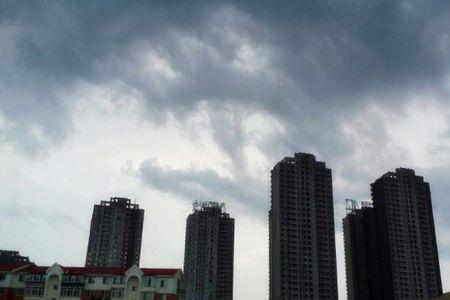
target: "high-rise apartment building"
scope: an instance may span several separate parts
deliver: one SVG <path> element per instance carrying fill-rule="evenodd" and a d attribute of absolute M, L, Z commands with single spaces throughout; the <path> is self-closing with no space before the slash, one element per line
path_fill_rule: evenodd
<path fill-rule="evenodd" d="M 429 184 L 420 176 L 416 176 L 414 170 L 402 168 L 398 168 L 395 172 L 389 172 L 378 179 L 371 185 L 373 208 L 365 207 L 350 212 L 344 220 L 344 234 L 346 250 L 347 280 L 347 287 L 349 299 L 384 299 L 388 300 L 413 299 L 427 299 L 442 296 L 442 289 L 433 214 Z"/>
<path fill-rule="evenodd" d="M 334 216 L 331 169 L 326 168 L 325 162 L 317 162 L 313 154 L 296 153 L 294 157 L 286 157 L 275 165 L 271 173 L 271 208 L 269 213 L 270 233 L 270 300 L 323 299 L 338 299 L 334 221 Z"/>
<path fill-rule="evenodd" d="M 234 241 L 234 219 L 229 214 L 225 212 L 224 204 L 219 204 L 215 202 L 194 202 L 194 211 L 187 217 L 185 248 L 184 266 L 185 290 L 186 300 L 233 300 Z"/>
<path fill-rule="evenodd" d="M 381 289 L 383 276 L 380 272 L 379 261 L 378 241 L 376 228 L 375 211 L 371 203 L 363 203 L 360 209 L 355 200 L 347 200 L 347 214 L 343 221 L 345 259 L 347 290 L 347 299 L 352 300 L 364 300 L 383 299 Z"/>
<path fill-rule="evenodd" d="M 130 199 L 124 198 L 111 198 L 110 201 L 101 201 L 101 205 L 95 205 L 91 221 L 90 235 L 86 258 L 86 266 L 111 267 L 130 267 L 133 265 L 139 265 L 144 217 L 144 210 L 140 209 L 138 204 L 132 204 Z"/>
<path fill-rule="evenodd" d="M 429 184 L 420 176 L 416 176 L 414 170 L 402 168 L 398 168 L 395 172 L 388 172 L 371 185 L 372 199 L 374 204 L 380 249 L 380 266 L 384 281 L 383 289 L 385 293 L 383 299 L 424 299 L 442 295 L 442 289 L 433 214 Z"/>

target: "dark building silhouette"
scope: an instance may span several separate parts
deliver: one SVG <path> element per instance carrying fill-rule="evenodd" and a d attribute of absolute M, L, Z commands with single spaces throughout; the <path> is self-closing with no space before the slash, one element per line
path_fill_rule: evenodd
<path fill-rule="evenodd" d="M 95 205 L 91 221 L 90 235 L 86 258 L 86 266 L 109 267 L 130 267 L 133 265 L 139 265 L 144 215 L 144 210 L 139 208 L 138 204 L 132 204 L 130 199 L 124 198 L 111 198 L 110 201 L 101 201 L 101 205 Z"/>
<path fill-rule="evenodd" d="M 233 295 L 234 233 L 234 219 L 229 214 L 225 212 L 224 204 L 219 204 L 215 202 L 194 202 L 194 211 L 187 217 L 185 248 L 184 266 L 185 290 L 186 300 L 233 300 Z"/>
<path fill-rule="evenodd" d="M 28 264 L 30 263 L 29 257 L 21 256 L 18 251 L 0 250 L 0 265 L 14 265 L 16 266 Z"/>
<path fill-rule="evenodd" d="M 418 299 L 429 298 L 442 295 L 442 288 L 433 214 L 429 184 L 420 176 L 416 176 L 414 170 L 402 168 L 398 168 L 395 172 L 389 172 L 378 179 L 371 185 L 372 195 L 376 218 L 377 231 L 381 232 L 377 235 L 380 247 L 380 265 L 383 276 L 383 299 Z"/>
<path fill-rule="evenodd" d="M 346 250 L 347 282 L 347 287 L 349 299 L 427 299 L 442 296 L 442 288 L 429 184 L 420 176 L 416 176 L 414 170 L 402 168 L 398 168 L 395 172 L 389 172 L 378 179 L 371 185 L 373 208 L 364 207 L 350 212 L 344 220 L 344 234 Z"/>
<path fill-rule="evenodd" d="M 331 170 L 326 167 L 324 162 L 318 162 L 312 154 L 296 153 L 294 158 L 286 157 L 275 165 L 271 173 L 271 208 L 269 213 L 270 233 L 270 300 L 317 299 L 338 299 L 336 261 L 332 180 Z"/>
<path fill-rule="evenodd" d="M 380 272 L 379 263 L 378 242 L 376 228 L 374 208 L 368 203 L 363 202 L 362 208 L 358 208 L 355 200 L 347 200 L 347 216 L 343 219 L 345 260 L 347 289 L 347 299 L 352 300 L 361 300 L 382 299 L 382 293 L 382 275 Z"/>

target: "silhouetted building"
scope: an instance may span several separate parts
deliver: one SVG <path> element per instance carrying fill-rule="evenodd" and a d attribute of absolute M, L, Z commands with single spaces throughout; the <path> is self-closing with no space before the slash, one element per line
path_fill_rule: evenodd
<path fill-rule="evenodd" d="M 347 216 L 343 219 L 345 260 L 346 271 L 347 297 L 348 300 L 363 300 L 382 299 L 382 281 L 383 277 L 380 272 L 379 261 L 380 260 L 374 208 L 368 203 L 363 202 L 362 207 L 358 208 L 355 200 L 347 200 Z"/>
<path fill-rule="evenodd" d="M 194 202 L 194 211 L 187 217 L 185 248 L 184 267 L 185 288 L 186 300 L 233 300 L 234 230 L 234 219 L 229 214 L 225 212 L 224 204 L 219 204 L 215 202 Z"/>
<path fill-rule="evenodd" d="M 334 217 L 331 170 L 326 167 L 324 162 L 318 162 L 312 154 L 296 153 L 294 158 L 286 157 L 275 165 L 271 173 L 271 209 L 269 213 L 270 231 L 270 300 L 317 299 L 338 299 L 334 221 Z"/>
<path fill-rule="evenodd" d="M 377 236 L 379 248 L 379 261 L 382 277 L 382 299 L 425 299 L 442 295 L 442 287 L 433 214 L 429 184 L 420 176 L 416 176 L 414 170 L 402 168 L 398 168 L 395 172 L 388 172 L 371 184 L 372 197 L 375 213 Z"/>
<path fill-rule="evenodd" d="M 399 168 L 394 172 L 388 172 L 371 184 L 373 208 L 365 205 L 360 209 L 352 207 L 344 220 L 344 236 L 348 299 L 352 300 L 361 299 L 369 300 L 376 299 L 390 300 L 409 299 L 430 299 L 442 295 L 442 288 L 429 184 L 425 182 L 421 176 L 416 176 L 412 169 Z"/>
<path fill-rule="evenodd" d="M 130 267 L 133 265 L 139 265 L 144 217 L 144 210 L 139 208 L 138 204 L 132 204 L 130 199 L 124 198 L 111 198 L 110 201 L 101 201 L 101 205 L 95 205 L 91 221 L 90 235 L 86 258 L 86 266 L 111 267 Z"/>
<path fill-rule="evenodd" d="M 21 256 L 18 251 L 0 250 L 0 265 L 12 265 L 17 266 L 27 264 L 31 263 L 30 262 L 29 258 L 24 256 Z"/>

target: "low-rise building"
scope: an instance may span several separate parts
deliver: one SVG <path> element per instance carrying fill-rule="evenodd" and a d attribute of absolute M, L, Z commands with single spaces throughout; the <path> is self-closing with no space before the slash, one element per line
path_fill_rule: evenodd
<path fill-rule="evenodd" d="M 166 269 L 140 268 L 136 266 L 129 268 L 76 267 L 65 267 L 55 263 L 54 265 L 47 267 L 32 265 L 18 266 L 0 265 L 0 300 L 73 300 L 77 299 L 90 300 L 98 299 L 137 300 L 180 300 L 180 288 L 182 277 L 182 269 Z"/>

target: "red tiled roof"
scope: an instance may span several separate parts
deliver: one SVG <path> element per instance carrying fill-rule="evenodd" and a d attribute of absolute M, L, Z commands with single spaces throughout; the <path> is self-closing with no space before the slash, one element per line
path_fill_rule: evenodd
<path fill-rule="evenodd" d="M 175 275 L 179 272 L 181 272 L 181 269 L 163 269 L 145 268 L 140 268 L 144 275 L 155 276 L 155 275 L 170 276 Z"/>
<path fill-rule="evenodd" d="M 0 272 L 9 272 L 19 267 L 20 266 L 14 265 L 0 265 Z"/>
<path fill-rule="evenodd" d="M 30 271 L 27 271 L 31 268 L 37 267 L 36 266 L 32 264 L 27 264 L 29 265 L 0 265 L 0 272 L 23 272 L 25 273 Z M 45 270 L 44 271 L 45 273 Z"/>
<path fill-rule="evenodd" d="M 30 265 L 26 267 L 20 270 L 20 271 L 28 273 L 37 273 L 35 274 L 41 273 L 45 273 L 46 271 L 49 267 L 47 266 L 42 266 Z"/>
<path fill-rule="evenodd" d="M 63 267 L 63 269 L 66 274 L 77 275 L 124 275 L 130 268 L 118 268 L 96 267 Z M 159 275 L 164 276 L 172 276 L 178 274 L 176 273 L 182 270 L 178 269 L 173 269 L 151 268 L 140 268 L 144 275 L 153 276 Z"/>
<path fill-rule="evenodd" d="M 97 267 L 67 267 L 61 266 L 65 274 L 72 275 L 124 275 L 130 268 L 119 268 Z M 32 265 L 24 266 L 4 265 L 0 265 L 0 271 L 9 272 L 19 268 L 20 272 L 33 273 L 45 273 L 49 266 L 40 266 Z M 153 268 L 140 268 L 144 275 L 153 276 L 161 275 L 162 276 L 171 276 L 175 275 L 179 272 L 181 272 L 181 269 L 175 269 Z"/>
<path fill-rule="evenodd" d="M 117 268 L 97 267 L 62 267 L 64 271 L 65 274 L 76 275 L 124 275 L 125 273 L 129 268 Z"/>

